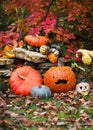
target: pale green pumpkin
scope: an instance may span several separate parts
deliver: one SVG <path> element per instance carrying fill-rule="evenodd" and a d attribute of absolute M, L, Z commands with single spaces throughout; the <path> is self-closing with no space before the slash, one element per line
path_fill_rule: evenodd
<path fill-rule="evenodd" d="M 39 85 L 41 86 L 34 86 L 31 90 L 31 95 L 37 97 L 45 98 L 46 99 L 50 98 L 52 93 L 51 92 L 50 88 L 49 87 L 44 85 Z"/>

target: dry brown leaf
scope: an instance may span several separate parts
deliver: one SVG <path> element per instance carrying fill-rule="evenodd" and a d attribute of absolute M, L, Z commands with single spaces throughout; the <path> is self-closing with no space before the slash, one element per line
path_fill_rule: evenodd
<path fill-rule="evenodd" d="M 6 105 L 6 101 L 0 97 L 0 115 L 3 115 L 5 109 L 7 104 Z"/>
<path fill-rule="evenodd" d="M 38 127 L 38 130 L 48 130 L 44 127 Z"/>

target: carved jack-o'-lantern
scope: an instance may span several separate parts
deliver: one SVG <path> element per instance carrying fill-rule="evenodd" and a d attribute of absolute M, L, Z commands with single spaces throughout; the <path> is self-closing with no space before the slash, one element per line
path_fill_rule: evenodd
<path fill-rule="evenodd" d="M 70 67 L 68 66 L 57 66 L 55 67 L 51 67 L 50 69 L 45 72 L 44 77 L 44 84 L 48 86 L 51 90 L 53 92 L 58 92 L 58 93 L 62 92 L 66 92 L 74 89 L 76 84 L 76 77 L 74 73 Z"/>
<path fill-rule="evenodd" d="M 82 94 L 84 96 L 88 95 L 89 91 L 90 91 L 90 87 L 89 83 L 85 82 L 81 82 L 77 84 L 76 87 L 76 92 Z"/>

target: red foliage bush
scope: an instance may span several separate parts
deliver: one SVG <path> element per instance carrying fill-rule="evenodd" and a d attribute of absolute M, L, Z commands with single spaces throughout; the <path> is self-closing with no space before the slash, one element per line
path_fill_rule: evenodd
<path fill-rule="evenodd" d="M 45 3 L 45 0 L 36 0 L 5 0 L 7 1 L 3 2 L 3 6 L 6 12 L 9 16 L 14 26 L 16 26 L 16 30 L 14 30 L 20 33 L 20 32 L 24 35 L 30 34 L 37 35 L 35 34 L 42 35 L 46 35 L 51 38 L 52 42 L 61 43 L 61 44 L 65 43 L 69 44 L 73 41 L 78 43 L 77 41 L 81 42 L 81 44 L 85 45 L 87 48 L 87 44 L 91 44 L 93 40 L 92 36 L 93 32 L 93 21 L 92 0 L 72 1 L 74 0 L 47 0 Z"/>

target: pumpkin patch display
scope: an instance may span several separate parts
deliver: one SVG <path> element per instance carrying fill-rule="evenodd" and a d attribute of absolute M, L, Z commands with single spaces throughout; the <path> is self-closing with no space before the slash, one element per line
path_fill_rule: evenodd
<path fill-rule="evenodd" d="M 47 99 L 51 97 L 51 91 L 49 87 L 44 85 L 37 85 L 39 86 L 34 86 L 31 90 L 31 95 L 34 96 L 43 98 Z"/>
<path fill-rule="evenodd" d="M 39 47 L 43 45 L 46 45 L 49 41 L 49 39 L 47 37 L 43 36 L 36 36 L 30 35 L 26 35 L 24 39 L 28 44 L 32 46 Z"/>
<path fill-rule="evenodd" d="M 76 77 L 74 73 L 71 68 L 72 67 L 66 66 L 54 66 L 56 67 L 51 67 L 50 69 L 45 72 L 44 77 L 44 84 L 48 86 L 51 90 L 53 92 L 58 92 L 58 93 L 62 92 L 66 92 L 74 89 L 76 84 Z"/>
<path fill-rule="evenodd" d="M 11 75 L 9 81 L 10 86 L 12 90 L 15 94 L 23 95 L 27 96 L 25 95 L 30 95 L 30 92 L 33 86 L 40 85 L 42 84 L 42 77 L 39 73 L 38 71 L 33 68 L 29 66 L 22 66 L 24 67 L 20 67 L 14 70 Z"/>

